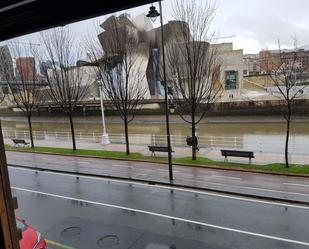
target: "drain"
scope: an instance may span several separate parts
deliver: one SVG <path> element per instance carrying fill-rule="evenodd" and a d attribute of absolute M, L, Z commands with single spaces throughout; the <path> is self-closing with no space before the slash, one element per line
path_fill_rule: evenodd
<path fill-rule="evenodd" d="M 100 247 L 105 248 L 110 248 L 114 246 L 119 244 L 119 240 L 118 236 L 114 235 L 107 235 L 103 237 L 98 240 L 97 243 Z"/>
<path fill-rule="evenodd" d="M 63 231 L 61 233 L 62 236 L 65 237 L 71 237 L 76 236 L 81 234 L 81 230 L 83 230 L 79 227 L 70 227 L 63 229 Z"/>

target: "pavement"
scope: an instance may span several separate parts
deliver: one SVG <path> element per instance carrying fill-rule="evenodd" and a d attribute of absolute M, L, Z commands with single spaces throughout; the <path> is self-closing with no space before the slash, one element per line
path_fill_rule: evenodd
<path fill-rule="evenodd" d="M 234 193 L 249 196 L 301 203 L 309 204 L 309 177 L 303 177 L 282 176 L 274 175 L 234 171 L 196 167 L 179 166 L 173 165 L 174 180 L 173 184 L 179 186 L 191 187 L 229 193 Z M 63 171 L 67 173 L 101 176 L 142 181 L 147 182 L 155 182 L 165 184 L 169 184 L 168 173 L 168 166 L 164 164 L 117 160 L 111 160 L 95 158 L 66 156 L 6 151 L 8 164 L 12 166 L 25 167 L 29 167 L 35 169 L 44 169 L 54 171 Z"/>
<path fill-rule="evenodd" d="M 103 145 L 99 143 L 92 142 L 88 142 L 77 140 L 77 148 L 80 149 L 103 150 L 108 151 L 120 151 L 125 152 L 126 148 L 124 144 L 113 144 Z M 254 152 L 255 157 L 251 162 L 255 164 L 260 164 L 283 163 L 285 162 L 284 153 L 268 153 Z M 67 140 L 60 140 L 52 139 L 50 140 L 35 140 L 35 146 L 51 147 L 62 148 L 72 148 L 71 141 Z M 224 161 L 224 159 L 221 155 L 220 148 L 211 148 L 201 148 L 199 152 L 198 151 L 198 156 L 206 157 L 213 160 L 218 161 Z M 290 155 L 290 163 L 294 164 L 305 165 L 309 165 L 309 155 L 299 154 Z M 175 157 L 191 157 L 191 147 L 173 147 L 174 152 L 173 155 Z M 140 153 L 146 156 L 151 156 L 151 153 L 146 145 L 130 145 L 130 151 Z M 229 157 L 228 160 L 229 162 L 242 163 L 249 163 L 249 160 L 246 158 L 237 158 Z M 11 139 L 4 139 L 4 143 L 13 145 Z M 166 156 L 166 153 L 162 152 L 156 152 L 156 156 Z"/>
<path fill-rule="evenodd" d="M 300 249 L 309 247 L 308 229 L 309 207 L 305 206 L 218 194 L 205 191 L 198 191 L 108 179 L 92 177 L 82 177 L 78 179 L 73 175 L 61 174 L 44 171 L 37 173 L 33 170 L 9 167 L 10 179 L 13 195 L 18 197 L 19 207 L 16 215 L 23 218 L 30 224 L 40 231 L 47 240 L 49 249 L 98 249 L 102 248 L 125 249 L 255 249 L 267 248 L 276 249 L 282 248 Z M 86 167 L 86 164 L 74 158 L 54 157 L 49 156 L 40 162 L 62 166 L 76 162 L 72 165 Z M 106 169 L 108 165 L 96 161 L 96 165 Z M 18 155 L 8 153 L 10 160 Z M 94 161 L 90 161 L 87 167 L 94 165 Z M 224 179 L 229 182 L 237 179 Z M 147 164 L 139 167 L 149 168 Z M 110 160 L 109 167 L 114 166 Z M 220 182 L 224 180 L 217 177 Z"/>

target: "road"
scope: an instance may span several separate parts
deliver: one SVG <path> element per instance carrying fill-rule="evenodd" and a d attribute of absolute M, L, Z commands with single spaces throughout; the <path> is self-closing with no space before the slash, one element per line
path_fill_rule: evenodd
<path fill-rule="evenodd" d="M 10 167 L 9 171 L 13 194 L 18 197 L 19 207 L 17 214 L 42 232 L 48 241 L 49 248 L 82 249 L 116 248 L 139 249 L 198 249 L 202 248 L 215 249 L 235 248 L 239 249 L 284 248 L 309 248 L 309 243 L 308 233 L 309 229 L 309 206 L 304 206 L 251 199 L 207 192 L 122 181 L 110 179 L 90 177 L 77 177 L 73 174 L 69 175 L 47 172 L 41 172 L 37 173 L 33 170 Z"/>
<path fill-rule="evenodd" d="M 192 167 L 174 166 L 174 183 L 177 184 L 230 192 L 234 193 L 247 194 L 262 197 L 267 197 L 309 203 L 309 177 L 303 177 L 279 176 L 264 174 L 220 170 Z M 162 164 L 139 162 L 132 162 L 116 160 L 111 160 L 65 156 L 48 155 L 31 153 L 12 152 L 8 150 L 7 155 L 8 163 L 12 165 L 18 165 L 45 169 L 62 170 L 72 172 L 76 172 L 107 176 L 121 177 L 125 178 L 168 183 L 168 165 Z"/>

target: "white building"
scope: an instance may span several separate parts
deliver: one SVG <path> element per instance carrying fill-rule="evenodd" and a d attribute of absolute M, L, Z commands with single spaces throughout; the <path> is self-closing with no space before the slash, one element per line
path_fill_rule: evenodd
<path fill-rule="evenodd" d="M 223 100 L 230 99 L 230 100 L 238 97 L 242 94 L 243 84 L 243 77 L 248 74 L 248 70 L 244 62 L 243 57 L 243 49 L 233 50 L 233 43 L 220 43 L 218 44 L 212 44 L 211 47 L 212 49 L 216 49 L 219 57 L 222 64 L 221 71 L 221 82 L 224 92 L 222 98 Z"/>

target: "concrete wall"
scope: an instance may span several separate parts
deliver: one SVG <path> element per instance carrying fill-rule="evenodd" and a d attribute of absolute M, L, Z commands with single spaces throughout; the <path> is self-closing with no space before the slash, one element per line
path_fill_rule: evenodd
<path fill-rule="evenodd" d="M 213 104 L 211 108 L 210 115 L 215 116 L 231 116 L 236 115 L 234 116 L 241 115 L 249 116 L 256 115 L 282 115 L 284 108 L 284 101 L 278 100 L 269 100 L 265 101 L 254 101 L 238 102 L 226 102 Z M 295 100 L 295 106 L 293 110 L 293 115 L 309 115 L 309 100 Z"/>

